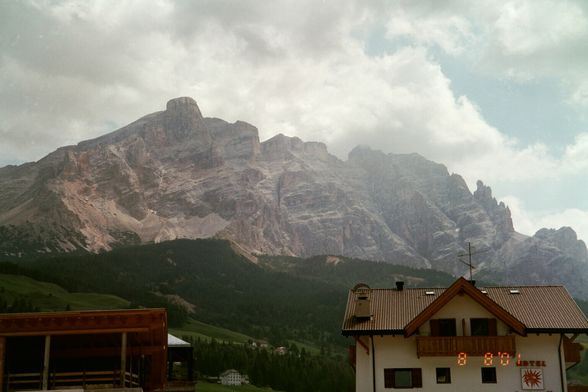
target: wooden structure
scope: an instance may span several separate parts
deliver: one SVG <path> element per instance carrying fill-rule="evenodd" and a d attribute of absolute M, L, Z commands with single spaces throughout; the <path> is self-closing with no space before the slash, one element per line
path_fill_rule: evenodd
<path fill-rule="evenodd" d="M 163 388 L 166 380 L 167 343 L 167 314 L 165 309 L 126 310 L 6 314 L 0 314 L 0 392 L 20 390 L 42 390 L 97 387 L 108 388 L 125 388 L 142 387 L 146 392 Z"/>
<path fill-rule="evenodd" d="M 513 334 L 506 336 L 416 336 L 417 350 L 417 357 L 434 356 L 456 356 L 461 352 L 467 352 L 471 355 L 478 356 L 483 356 L 488 352 L 501 352 L 516 353 L 515 338 Z"/>
<path fill-rule="evenodd" d="M 176 337 L 168 334 L 168 362 L 167 383 L 164 392 L 193 392 L 195 387 L 194 372 L 194 359 L 193 348 L 191 344 Z"/>

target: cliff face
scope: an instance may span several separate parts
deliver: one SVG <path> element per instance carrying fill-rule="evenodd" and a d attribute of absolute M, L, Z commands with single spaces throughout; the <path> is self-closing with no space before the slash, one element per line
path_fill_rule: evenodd
<path fill-rule="evenodd" d="M 195 101 L 189 97 L 169 101 L 166 110 L 148 115 L 113 133 L 58 150 L 37 162 L 0 168 L 0 254 L 14 254 L 65 251 L 81 248 L 98 251 L 122 244 L 160 241 L 177 238 L 221 237 L 232 240 L 250 252 L 307 256 L 319 254 L 334 254 L 443 270 L 459 275 L 468 268 L 457 262 L 457 255 L 464 252 L 468 241 L 476 247 L 477 270 L 496 280 L 525 273 L 528 266 L 537 264 L 530 282 L 555 280 L 549 273 L 556 267 L 563 277 L 585 277 L 588 260 L 585 246 L 571 229 L 543 230 L 529 238 L 514 232 L 509 208 L 493 199 L 490 188 L 479 182 L 473 195 L 459 175 L 448 173 L 446 168 L 415 154 L 394 155 L 357 147 L 345 162 L 329 154 L 325 145 L 279 135 L 260 144 L 256 127 L 243 122 L 231 124 L 219 119 L 203 117 Z M 579 286 L 576 292 L 587 295 Z"/>

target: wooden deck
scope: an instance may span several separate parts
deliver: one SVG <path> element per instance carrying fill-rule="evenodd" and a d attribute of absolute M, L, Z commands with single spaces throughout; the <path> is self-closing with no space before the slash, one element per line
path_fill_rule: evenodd
<path fill-rule="evenodd" d="M 417 336 L 416 340 L 417 344 L 417 357 L 446 356 L 454 356 L 461 352 L 465 352 L 470 356 L 484 356 L 485 353 L 491 353 L 496 354 L 500 352 L 506 352 L 512 355 L 516 352 L 515 338 L 512 334 L 511 336 L 462 336 L 440 337 Z"/>

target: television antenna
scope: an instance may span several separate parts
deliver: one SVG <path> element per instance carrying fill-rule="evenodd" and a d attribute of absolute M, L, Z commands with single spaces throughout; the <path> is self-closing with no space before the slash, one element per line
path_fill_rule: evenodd
<path fill-rule="evenodd" d="M 475 252 L 475 247 L 471 247 L 471 242 L 467 242 L 468 247 L 467 249 L 467 253 L 462 253 L 457 255 L 459 261 L 469 267 L 469 280 L 472 281 L 473 279 L 473 271 L 476 267 L 473 265 L 472 260 L 472 256 L 476 254 L 483 252 L 487 250 Z M 467 255 L 468 261 L 465 261 L 461 258 L 466 257 Z"/>

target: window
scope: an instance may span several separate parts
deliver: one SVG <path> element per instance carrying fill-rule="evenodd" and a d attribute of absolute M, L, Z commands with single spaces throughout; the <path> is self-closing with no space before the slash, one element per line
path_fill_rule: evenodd
<path fill-rule="evenodd" d="M 456 336 L 456 319 L 430 319 L 431 332 L 431 336 Z"/>
<path fill-rule="evenodd" d="M 420 368 L 399 368 L 397 369 L 384 369 L 384 380 L 385 388 L 422 388 L 422 373 Z"/>
<path fill-rule="evenodd" d="M 451 383 L 451 379 L 450 368 L 436 368 L 436 380 L 437 384 L 449 384 Z"/>
<path fill-rule="evenodd" d="M 471 318 L 470 321 L 471 332 L 471 336 L 497 336 L 497 324 L 496 319 L 482 318 Z"/>
<path fill-rule="evenodd" d="M 496 370 L 496 368 L 492 367 L 481 368 L 482 383 L 497 383 Z"/>

